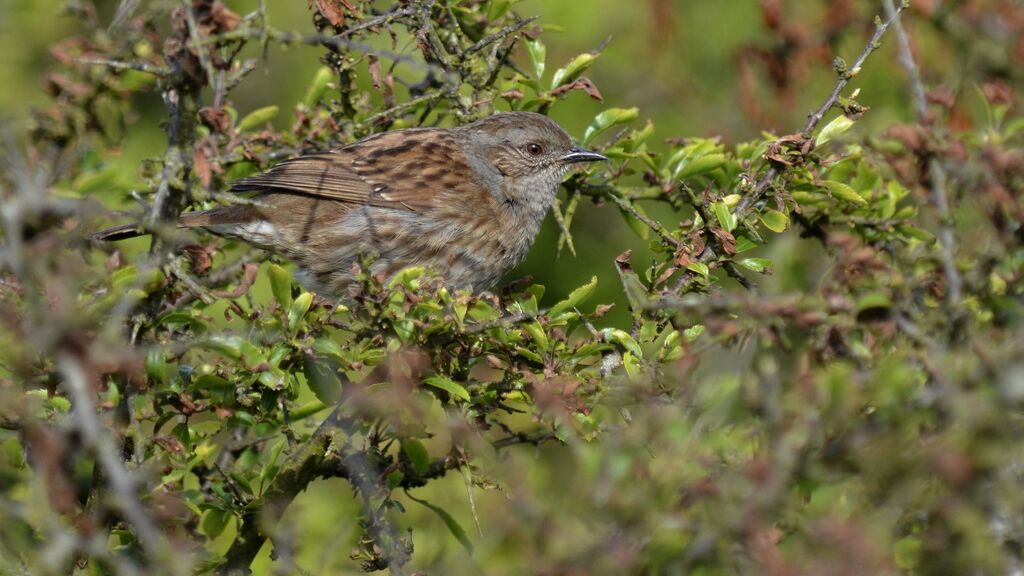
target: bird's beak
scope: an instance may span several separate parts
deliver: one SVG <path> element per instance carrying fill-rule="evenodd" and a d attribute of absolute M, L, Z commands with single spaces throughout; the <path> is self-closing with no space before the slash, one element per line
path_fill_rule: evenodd
<path fill-rule="evenodd" d="M 563 163 L 574 163 L 598 161 L 605 161 L 609 159 L 605 156 L 596 152 L 590 151 L 577 147 L 573 147 L 569 152 L 569 153 L 560 158 Z"/>

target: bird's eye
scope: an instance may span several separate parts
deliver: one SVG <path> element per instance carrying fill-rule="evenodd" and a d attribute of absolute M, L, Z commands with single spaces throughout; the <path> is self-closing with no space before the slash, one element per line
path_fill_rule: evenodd
<path fill-rule="evenodd" d="M 526 145 L 526 150 L 530 155 L 537 156 L 541 155 L 543 152 L 543 148 L 540 144 L 536 143 L 530 143 Z"/>

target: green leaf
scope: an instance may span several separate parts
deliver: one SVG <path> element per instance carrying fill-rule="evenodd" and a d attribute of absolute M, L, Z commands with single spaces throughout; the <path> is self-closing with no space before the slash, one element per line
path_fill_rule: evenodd
<path fill-rule="evenodd" d="M 213 350 L 236 360 L 242 356 L 242 347 L 250 343 L 243 338 L 237 335 L 217 334 L 209 337 L 199 342 L 198 345 L 204 348 Z"/>
<path fill-rule="evenodd" d="M 571 82 L 579 77 L 585 70 L 591 66 L 598 56 L 591 53 L 585 53 L 577 56 L 566 66 L 557 70 L 554 74 L 551 85 L 552 89 Z"/>
<path fill-rule="evenodd" d="M 341 394 L 341 383 L 335 370 L 336 365 L 326 359 L 319 358 L 311 354 L 304 354 L 302 358 L 303 362 L 302 369 L 308 386 L 323 406 L 336 403 Z M 292 419 L 299 419 L 292 413 Z"/>
<path fill-rule="evenodd" d="M 343 360 L 343 351 L 340 345 L 333 339 L 325 337 L 321 337 L 316 339 L 313 344 L 313 350 L 324 356 L 339 360 Z"/>
<path fill-rule="evenodd" d="M 216 539 L 223 531 L 231 517 L 231 511 L 212 508 L 207 511 L 202 520 L 201 524 L 203 533 L 211 540 Z"/>
<path fill-rule="evenodd" d="M 440 517 L 452 534 L 462 545 L 468 553 L 473 554 L 473 546 L 465 531 L 451 515 L 445 510 L 424 500 L 414 498 L 410 498 L 414 501 L 428 508 Z"/>
<path fill-rule="evenodd" d="M 435 375 L 427 378 L 423 381 L 428 385 L 443 390 L 449 393 L 453 398 L 457 398 L 469 402 L 471 398 L 469 392 L 460 384 L 442 375 Z"/>
<path fill-rule="evenodd" d="M 636 107 L 627 109 L 623 108 L 610 108 L 598 114 L 587 128 L 584 135 L 583 142 L 588 143 L 595 137 L 613 126 L 628 123 L 638 118 L 640 110 Z"/>
<path fill-rule="evenodd" d="M 538 351 L 543 352 L 548 350 L 549 346 L 549 341 L 546 333 L 540 323 L 536 321 L 527 322 L 522 325 L 523 328 L 533 341 Z"/>
<path fill-rule="evenodd" d="M 301 321 L 309 310 L 313 301 L 313 294 L 309 292 L 303 292 L 300 296 L 295 299 L 288 311 L 288 328 L 290 333 L 295 334 Z"/>
<path fill-rule="evenodd" d="M 895 564 L 899 569 L 912 572 L 918 567 L 923 546 L 920 537 L 910 535 L 902 538 L 894 543 L 892 547 L 893 559 Z"/>
<path fill-rule="evenodd" d="M 935 236 L 926 230 L 907 224 L 901 224 L 896 227 L 899 232 L 904 235 L 924 242 L 930 243 L 935 241 Z"/>
<path fill-rule="evenodd" d="M 856 122 L 845 115 L 840 115 L 831 121 L 820 131 L 816 141 L 816 146 L 822 146 L 831 140 L 831 139 L 844 133 Z"/>
<path fill-rule="evenodd" d="M 290 273 L 280 266 L 276 264 L 271 264 L 267 269 L 268 276 L 271 284 L 271 289 L 275 299 L 283 310 L 290 309 L 292 302 L 292 281 Z"/>
<path fill-rule="evenodd" d="M 846 184 L 836 181 L 828 180 L 824 182 L 825 186 L 833 196 L 849 203 L 860 205 L 866 205 L 867 201 L 855 190 Z"/>
<path fill-rule="evenodd" d="M 698 262 L 693 262 L 687 265 L 687 269 L 702 276 L 707 277 L 710 272 L 709 268 L 706 264 Z"/>
<path fill-rule="evenodd" d="M 788 226 L 789 222 L 789 217 L 786 213 L 772 209 L 768 209 L 760 214 L 759 218 L 766 228 L 767 228 L 773 232 L 780 233 L 784 232 Z"/>
<path fill-rule="evenodd" d="M 275 442 L 270 449 L 267 460 L 260 470 L 259 478 L 260 492 L 262 493 L 275 478 L 280 468 L 277 462 L 286 442 L 286 438 L 282 438 Z"/>
<path fill-rule="evenodd" d="M 760 245 L 758 243 L 745 235 L 740 235 L 736 236 L 737 243 L 736 248 L 737 253 L 741 253 L 758 247 Z"/>
<path fill-rule="evenodd" d="M 318 104 L 326 91 L 333 76 L 333 72 L 330 68 L 321 66 L 317 71 L 306 92 L 303 102 L 306 108 L 312 108 Z"/>
<path fill-rule="evenodd" d="M 722 202 L 715 202 L 712 206 L 712 210 L 722 228 L 729 232 L 735 229 L 736 225 L 736 221 L 735 217 L 729 208 Z"/>
<path fill-rule="evenodd" d="M 674 177 L 682 179 L 685 179 L 712 171 L 724 165 L 727 161 L 726 157 L 722 154 L 711 154 L 702 156 L 688 162 L 681 163 L 676 167 Z"/>
<path fill-rule="evenodd" d="M 739 264 L 744 267 L 755 272 L 763 273 L 770 269 L 772 265 L 771 260 L 760 258 L 746 258 L 738 261 Z"/>
<path fill-rule="evenodd" d="M 403 269 L 396 273 L 388 283 L 388 288 L 393 289 L 399 286 L 403 286 L 412 290 L 418 289 L 420 284 L 419 280 L 425 273 L 425 268 L 420 266 L 410 266 Z"/>
<path fill-rule="evenodd" d="M 496 21 L 506 14 L 511 6 L 512 2 L 511 0 L 491 0 L 491 2 L 487 14 L 487 19 L 491 21 Z"/>
<path fill-rule="evenodd" d="M 576 307 L 592 295 L 598 283 L 597 277 L 593 276 L 590 282 L 572 291 L 568 297 L 554 305 L 549 311 L 549 315 L 553 317 L 565 311 L 570 310 Z"/>
<path fill-rule="evenodd" d="M 888 295 L 880 292 L 865 295 L 859 298 L 856 303 L 855 307 L 858 315 L 870 310 L 889 310 L 892 306 L 892 302 Z"/>
<path fill-rule="evenodd" d="M 526 42 L 527 48 L 533 65 L 536 78 L 539 82 L 545 72 L 546 46 L 538 39 L 531 39 Z"/>
<path fill-rule="evenodd" d="M 430 457 L 428 452 L 421 442 L 414 439 L 406 439 L 402 441 L 402 447 L 403 451 L 409 460 L 417 474 L 421 476 L 428 470 L 430 463 Z"/>
<path fill-rule="evenodd" d="M 704 332 L 705 328 L 702 324 L 696 324 L 691 327 L 683 331 L 683 335 L 686 341 L 691 343 L 694 341 Z"/>
<path fill-rule="evenodd" d="M 618 343 L 626 350 L 632 353 L 638 358 L 643 358 L 642 350 L 633 337 L 629 333 L 617 328 L 607 328 L 602 331 L 603 336 L 606 341 L 610 341 Z"/>
<path fill-rule="evenodd" d="M 242 132 L 265 125 L 276 117 L 279 111 L 279 107 L 275 105 L 271 105 L 255 110 L 243 118 L 237 125 L 237 131 Z"/>

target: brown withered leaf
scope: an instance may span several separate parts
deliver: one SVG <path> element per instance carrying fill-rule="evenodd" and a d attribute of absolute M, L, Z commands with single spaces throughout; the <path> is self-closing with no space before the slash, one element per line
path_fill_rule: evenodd
<path fill-rule="evenodd" d="M 939 86 L 927 92 L 927 100 L 932 103 L 939 105 L 948 110 L 954 108 L 956 101 L 956 94 L 953 90 L 946 86 Z"/>
<path fill-rule="evenodd" d="M 762 20 L 767 28 L 771 30 L 779 30 L 783 19 L 781 14 L 782 8 L 780 0 L 761 0 L 761 12 Z"/>
<path fill-rule="evenodd" d="M 385 105 L 390 107 L 393 102 L 393 85 L 394 79 L 391 71 L 386 75 L 382 76 L 381 68 L 379 58 L 374 55 L 368 55 L 368 67 L 371 77 L 372 85 L 385 96 Z"/>
<path fill-rule="evenodd" d="M 911 0 L 912 7 L 926 18 L 931 18 L 936 10 L 936 0 Z"/>
<path fill-rule="evenodd" d="M 245 294 L 251 287 L 255 281 L 259 269 L 259 265 L 255 263 L 248 263 L 244 265 L 243 278 L 237 287 L 232 291 L 223 291 L 215 292 L 215 295 L 222 298 L 228 298 L 232 299 L 237 298 Z"/>
<path fill-rule="evenodd" d="M 206 146 L 199 145 L 195 148 L 193 156 L 193 170 L 204 188 L 209 189 L 212 181 L 212 169 Z"/>
<path fill-rule="evenodd" d="M 632 254 L 632 250 L 627 250 L 615 258 L 615 262 L 620 271 L 625 272 L 632 272 L 633 268 L 630 262 Z"/>
<path fill-rule="evenodd" d="M 671 278 L 673 274 L 679 270 L 679 268 L 675 266 L 670 266 L 658 277 L 654 283 L 654 286 L 658 286 L 666 282 Z"/>
<path fill-rule="evenodd" d="M 210 8 L 209 19 L 213 29 L 212 31 L 217 34 L 230 31 L 235 29 L 241 21 L 241 17 L 237 14 L 225 6 L 222 0 L 215 0 Z"/>
<path fill-rule="evenodd" d="M 681 267 L 685 267 L 692 263 L 693 259 L 685 248 L 681 248 L 676 252 L 675 257 L 675 263 Z"/>
<path fill-rule="evenodd" d="M 212 132 L 219 133 L 223 133 L 227 131 L 230 126 L 230 117 L 226 111 L 222 108 L 215 108 L 207 106 L 202 108 L 198 111 L 198 115 L 202 123 L 209 128 Z"/>
<path fill-rule="evenodd" d="M 311 7 L 315 4 L 317 10 L 333 27 L 338 28 L 344 27 L 346 20 L 344 9 L 351 11 L 355 11 L 355 9 L 348 0 L 310 0 L 309 6 Z"/>
<path fill-rule="evenodd" d="M 810 151 L 809 144 L 812 140 L 806 139 L 800 134 L 791 134 L 783 136 L 769 144 L 765 153 L 765 158 L 771 161 L 788 166 L 791 166 L 799 161 L 801 155 L 804 155 Z"/>
<path fill-rule="evenodd" d="M 551 95 L 555 96 L 575 90 L 579 90 L 583 91 L 590 97 L 598 101 L 603 102 L 603 97 L 595 84 L 589 78 L 582 77 L 569 84 L 562 85 L 551 91 Z"/>
<path fill-rule="evenodd" d="M 1007 82 L 1000 80 L 995 80 L 984 83 L 981 87 L 981 90 L 986 100 L 992 104 L 1012 104 L 1013 100 L 1013 88 Z"/>
<path fill-rule="evenodd" d="M 917 153 L 923 150 L 925 143 L 920 127 L 911 125 L 895 125 L 887 129 L 885 133 L 887 137 L 889 137 L 902 143 L 905 148 L 909 151 Z"/>
<path fill-rule="evenodd" d="M 725 253 L 729 255 L 736 255 L 736 239 L 731 233 L 721 228 L 716 227 L 711 229 L 711 232 L 718 238 L 720 246 Z"/>
<path fill-rule="evenodd" d="M 153 442 L 165 450 L 165 451 L 177 454 L 184 451 L 184 446 L 179 439 L 173 436 L 165 435 L 163 436 L 158 436 L 153 438 Z"/>
<path fill-rule="evenodd" d="M 383 91 L 379 58 L 375 55 L 371 54 L 368 57 L 368 68 L 371 76 L 372 86 L 379 91 Z"/>
<path fill-rule="evenodd" d="M 217 243 L 210 243 L 204 246 L 196 244 L 190 244 L 182 249 L 189 259 L 193 274 L 200 276 L 204 275 L 212 266 L 212 259 L 217 247 Z"/>

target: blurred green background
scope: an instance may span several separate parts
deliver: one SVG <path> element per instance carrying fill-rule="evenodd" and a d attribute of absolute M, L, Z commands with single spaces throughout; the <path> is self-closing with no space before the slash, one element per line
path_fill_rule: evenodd
<path fill-rule="evenodd" d="M 548 74 L 574 56 L 610 40 L 599 62 L 588 73 L 610 106 L 640 106 L 641 120 L 652 118 L 657 128 L 655 143 L 671 137 L 719 137 L 732 144 L 768 130 L 780 134 L 796 132 L 833 85 L 832 56 L 841 55 L 852 62 L 863 45 L 877 3 L 855 1 L 856 25 L 834 40 L 835 53 L 823 52 L 818 59 L 796 63 L 788 88 L 781 96 L 771 89 L 765 68 L 754 63 L 745 73 L 738 61 L 750 48 L 779 49 L 777 37 L 766 29 L 758 0 L 711 2 L 704 0 L 526 0 L 515 6 L 520 15 L 539 15 L 541 24 L 552 29 L 543 36 L 548 48 Z M 476 546 L 474 557 L 491 574 L 502 574 L 503 555 L 534 552 L 571 557 L 572 550 L 563 549 L 599 533 L 581 517 L 574 534 L 567 532 L 564 518 L 556 535 L 544 530 L 551 503 L 571 500 L 577 466 L 595 477 L 619 478 L 629 474 L 629 461 L 603 461 L 601 450 L 583 451 L 584 460 L 563 459 L 559 447 L 537 449 L 526 447 L 508 451 L 487 474 L 501 479 L 506 491 L 473 491 L 481 525 L 477 534 L 463 478 L 454 473 L 417 494 L 448 510 L 470 534 Z M 64 4 L 26 0 L 0 0 L 0 120 L 20 132 L 31 107 L 45 104 L 44 80 L 52 64 L 48 52 L 55 42 L 77 32 L 77 20 L 64 14 Z M 632 233 L 613 209 L 583 203 L 573 225 L 577 254 L 553 258 L 557 229 L 550 217 L 528 260 L 516 274 L 529 274 L 548 287 L 546 298 L 551 303 L 596 274 L 602 282 L 594 301 L 616 301 L 622 297 L 611 259 L 628 248 L 642 255 L 646 244 Z M 360 573 L 357 565 L 346 558 L 359 530 L 352 520 L 358 510 L 350 488 L 342 479 L 317 482 L 287 513 L 303 531 L 295 536 L 300 548 L 300 563 L 314 574 Z M 300 45 L 283 49 L 271 45 L 267 62 L 231 95 L 241 113 L 272 104 L 288 111 L 301 97 L 318 64 L 322 49 Z M 909 120 L 906 91 L 891 45 L 886 44 L 856 84 L 863 89 L 860 101 L 874 109 L 857 129 Z M 468 557 L 433 512 L 404 499 L 409 517 L 402 522 L 434 529 L 417 529 L 414 565 L 438 574 L 468 574 Z M 138 101 L 138 115 L 119 147 L 116 160 L 127 174 L 137 174 L 142 159 L 162 154 L 166 144 L 161 125 L 165 114 L 156 94 Z M 270 23 L 278 29 L 313 32 L 305 0 L 269 0 Z M 602 105 L 574 92 L 569 103 L 555 107 L 553 116 L 578 138 Z M 786 242 L 777 242 L 770 257 L 777 261 L 778 282 L 812 282 L 815 273 Z M 809 39 L 829 1 L 793 0 L 785 3 L 785 16 Z M 657 424 L 685 443 L 687 429 L 668 419 Z M 255 8 L 255 0 L 226 2 L 241 15 Z M 98 3 L 100 21 L 109 21 L 117 2 Z M 941 60 L 944 52 L 921 36 L 928 57 Z M 743 96 L 743 73 L 754 75 L 754 95 Z M 544 487 L 545 499 L 529 500 L 530 490 L 516 490 L 521 486 Z M 653 211 L 667 223 L 690 216 Z M 226 547 L 233 533 L 230 529 L 220 538 Z M 545 466 L 535 466 L 538 456 L 545 459 Z M 528 496 L 513 500 L 508 493 Z M 613 318 L 622 321 L 623 309 Z"/>

